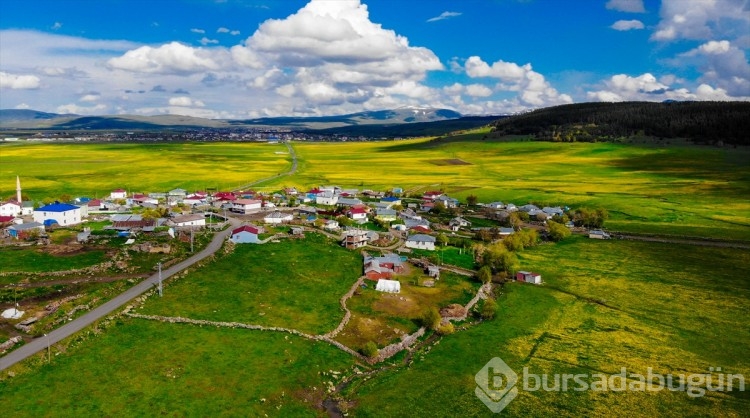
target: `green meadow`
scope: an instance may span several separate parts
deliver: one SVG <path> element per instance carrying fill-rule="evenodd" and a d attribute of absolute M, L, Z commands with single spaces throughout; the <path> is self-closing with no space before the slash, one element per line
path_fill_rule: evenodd
<path fill-rule="evenodd" d="M 283 240 L 262 245 L 248 244 L 236 245 L 232 253 L 223 256 L 207 267 L 194 271 L 166 288 L 163 297 L 150 299 L 138 313 L 167 316 L 179 316 L 195 319 L 229 322 L 240 322 L 260 325 L 293 328 L 312 334 L 323 334 L 335 328 L 344 316 L 338 301 L 351 287 L 362 274 L 362 255 L 356 252 L 350 252 L 320 234 L 308 234 L 304 239 Z"/>
<path fill-rule="evenodd" d="M 5 412 L 18 416 L 159 416 L 321 416 L 315 408 L 325 397 L 325 383 L 331 379 L 319 373 L 332 371 L 344 372 L 353 364 L 352 357 L 326 343 L 309 341 L 289 334 L 225 328 L 211 328 L 182 324 L 168 324 L 139 319 L 124 318 L 99 335 L 85 334 L 86 341 L 59 355 L 53 346 L 52 364 L 46 365 L 46 358 L 38 357 L 34 372 L 0 381 L 0 397 Z"/>

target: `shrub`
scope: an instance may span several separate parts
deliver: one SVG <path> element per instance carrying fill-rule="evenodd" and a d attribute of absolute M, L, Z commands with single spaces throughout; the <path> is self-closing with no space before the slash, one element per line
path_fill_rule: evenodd
<path fill-rule="evenodd" d="M 370 358 L 374 358 L 375 357 L 379 354 L 379 350 L 376 344 L 372 341 L 370 341 L 365 344 L 365 346 L 361 349 L 361 353 L 366 356 Z"/>
<path fill-rule="evenodd" d="M 489 320 L 495 317 L 497 305 L 494 299 L 489 299 L 488 297 L 485 301 L 480 312 L 480 316 L 484 319 Z"/>
<path fill-rule="evenodd" d="M 436 330 L 439 328 L 442 318 L 438 310 L 434 307 L 424 312 L 420 319 L 421 324 L 425 327 L 432 330 Z"/>
<path fill-rule="evenodd" d="M 453 323 L 449 322 L 446 322 L 441 324 L 437 327 L 436 332 L 441 335 L 449 335 L 455 332 L 455 328 Z"/>

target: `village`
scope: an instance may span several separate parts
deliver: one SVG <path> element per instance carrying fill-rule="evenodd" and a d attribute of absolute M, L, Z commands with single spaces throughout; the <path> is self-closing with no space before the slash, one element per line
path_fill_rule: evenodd
<path fill-rule="evenodd" d="M 483 204 L 471 195 L 465 204 L 439 190 L 408 191 L 398 188 L 382 191 L 350 189 L 336 186 L 318 186 L 303 192 L 291 186 L 274 192 L 242 191 L 188 192 L 178 187 L 167 192 L 132 193 L 124 189 L 111 190 L 104 198 L 79 197 L 39 205 L 23 199 L 21 180 L 17 178 L 17 196 L 0 204 L 3 246 L 18 248 L 66 248 L 60 252 L 80 253 L 95 248 L 123 248 L 107 252 L 109 270 L 129 274 L 132 280 L 152 274 L 148 263 L 158 259 L 158 271 L 194 253 L 194 245 L 205 245 L 216 232 L 226 231 L 229 251 L 236 246 L 261 245 L 286 239 L 300 239 L 311 233 L 318 234 L 348 250 L 361 254 L 361 277 L 349 297 L 369 288 L 386 295 L 401 295 L 406 283 L 409 291 L 395 299 L 384 300 L 392 311 L 407 310 L 412 317 L 416 315 L 420 298 L 424 298 L 415 287 L 443 292 L 447 302 L 460 287 L 468 292 L 467 285 L 452 281 L 453 288 L 440 287 L 441 273 L 465 277 L 486 284 L 514 281 L 538 285 L 543 283 L 541 274 L 525 270 L 520 265 L 503 265 L 487 261 L 493 244 L 513 247 L 519 244 L 502 244 L 515 236 L 529 246 L 540 240 L 551 240 L 552 228 L 587 230 L 574 224 L 583 222 L 578 213 L 566 208 L 494 202 Z M 54 312 L 60 302 L 55 302 L 25 318 L 23 310 L 15 300 L 12 306 L 4 308 L 3 317 L 15 321 L 15 329 L 28 335 L 34 332 L 33 324 Z M 466 307 L 455 303 L 440 306 L 440 320 L 435 327 L 445 327 L 451 318 L 465 319 L 480 296 L 485 297 L 490 288 L 482 286 L 471 291 L 474 302 Z M 361 348 L 361 331 L 346 329 L 348 318 L 338 328 L 343 339 Z M 372 337 L 381 345 L 415 330 L 397 324 L 394 335 Z M 104 274 L 91 268 L 70 272 L 71 276 Z M 610 237 L 602 230 L 590 230 L 589 237 L 602 239 Z M 66 231 L 67 243 L 49 237 Z M 81 296 L 62 294 L 64 300 Z M 88 309 L 88 305 L 78 305 L 76 309 Z M 141 263 L 141 271 L 133 266 Z"/>

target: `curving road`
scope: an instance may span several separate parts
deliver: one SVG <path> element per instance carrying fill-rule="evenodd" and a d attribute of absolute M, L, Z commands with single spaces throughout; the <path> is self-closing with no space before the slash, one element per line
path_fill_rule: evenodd
<path fill-rule="evenodd" d="M 254 181 L 250 183 L 240 186 L 232 191 L 242 191 L 251 187 L 258 184 L 277 178 L 284 176 L 290 176 L 295 174 L 297 170 L 298 166 L 298 162 L 296 154 L 293 148 L 289 142 L 284 142 L 292 159 L 292 165 L 289 171 L 282 173 L 269 177 Z"/>
<path fill-rule="evenodd" d="M 155 286 L 158 281 L 158 272 L 105 303 L 90 311 L 84 315 L 50 332 L 47 337 L 40 337 L 0 358 L 0 370 L 3 370 L 47 348 L 48 344 L 54 344 L 70 336 L 96 321 L 104 317 Z M 223 231 L 217 232 L 207 247 L 189 258 L 162 271 L 162 279 L 164 280 L 202 260 L 210 256 L 220 249 L 224 241 L 230 236 L 233 229 L 242 223 L 229 217 L 230 227 Z"/>

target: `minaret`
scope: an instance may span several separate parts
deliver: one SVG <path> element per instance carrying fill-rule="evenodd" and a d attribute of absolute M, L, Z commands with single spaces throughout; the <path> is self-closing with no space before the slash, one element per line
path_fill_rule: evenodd
<path fill-rule="evenodd" d="M 22 205 L 22 194 L 21 189 L 20 178 L 21 177 L 17 176 L 17 185 L 16 190 L 17 194 L 16 198 L 19 205 Z"/>

